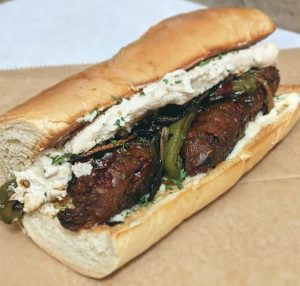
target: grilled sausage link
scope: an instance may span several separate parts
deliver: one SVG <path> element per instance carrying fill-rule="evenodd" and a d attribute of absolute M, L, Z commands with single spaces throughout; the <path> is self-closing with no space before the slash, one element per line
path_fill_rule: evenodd
<path fill-rule="evenodd" d="M 160 181 L 158 161 L 156 152 L 150 143 L 142 143 L 132 142 L 126 149 L 120 148 L 104 155 L 101 159 L 94 159 L 92 173 L 87 176 L 83 176 L 79 178 L 74 177 L 68 187 L 67 192 L 72 197 L 74 208 L 67 209 L 58 213 L 58 218 L 61 224 L 66 228 L 75 231 L 84 228 L 89 228 L 96 224 L 100 224 L 107 223 L 110 218 L 124 210 L 129 208 L 138 203 L 143 195 L 152 192 L 152 197 L 159 187 L 156 181 Z"/>
<path fill-rule="evenodd" d="M 254 119 L 257 114 L 261 111 L 266 114 L 267 108 L 267 92 L 263 86 L 259 86 L 255 93 L 236 96 L 233 94 L 229 96 L 226 101 L 212 104 L 203 109 L 195 119 L 187 135 L 182 148 L 181 153 L 184 163 L 185 169 L 189 175 L 194 175 L 201 172 L 206 172 L 208 168 L 212 168 L 224 160 L 232 150 L 239 139 L 243 136 L 247 122 Z M 273 67 L 270 67 L 265 69 L 260 73 L 257 76 L 266 81 L 273 95 L 274 95 L 279 83 L 279 75 L 277 69 Z"/>

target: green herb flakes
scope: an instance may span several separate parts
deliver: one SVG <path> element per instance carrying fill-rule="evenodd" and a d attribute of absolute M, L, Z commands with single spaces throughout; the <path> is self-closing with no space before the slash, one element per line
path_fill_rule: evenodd
<path fill-rule="evenodd" d="M 150 200 L 150 193 L 147 194 L 143 196 L 142 197 L 139 202 L 138 204 L 141 206 L 146 207 L 150 205 L 148 204 L 152 203 L 148 200 Z"/>
<path fill-rule="evenodd" d="M 144 143 L 148 141 L 146 138 L 142 137 L 138 137 L 138 141 L 142 143 Z"/>
<path fill-rule="evenodd" d="M 199 63 L 198 66 L 201 67 L 206 65 L 213 59 L 211 58 L 204 60 Z"/>
<path fill-rule="evenodd" d="M 165 184 L 165 189 L 171 191 L 169 190 L 173 190 L 173 186 L 168 184 Z"/>
<path fill-rule="evenodd" d="M 123 117 L 120 118 L 116 120 L 114 125 L 115 125 L 119 127 L 123 126 L 125 125 L 121 122 L 125 122 L 125 118 Z"/>
<path fill-rule="evenodd" d="M 222 59 L 224 55 L 225 54 L 219 53 L 218 54 L 216 58 L 218 59 Z"/>
<path fill-rule="evenodd" d="M 120 119 L 117 119 L 114 125 L 118 126 L 119 128 L 121 126 L 121 122 Z"/>
<path fill-rule="evenodd" d="M 183 184 L 182 184 L 184 179 L 185 179 L 187 175 L 186 170 L 185 172 L 182 168 L 180 171 L 179 178 L 177 179 L 172 179 L 172 182 L 181 190 L 183 188 Z"/>
<path fill-rule="evenodd" d="M 72 154 L 66 153 L 68 154 L 58 155 L 52 158 L 52 165 L 60 165 L 65 162 L 69 160 L 71 158 Z"/>

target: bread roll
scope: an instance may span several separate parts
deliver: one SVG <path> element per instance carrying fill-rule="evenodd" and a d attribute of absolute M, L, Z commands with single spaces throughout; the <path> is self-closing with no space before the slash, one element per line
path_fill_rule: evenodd
<path fill-rule="evenodd" d="M 2 159 L 0 163 L 0 183 L 10 177 L 14 171 L 26 169 L 40 152 L 55 145 L 59 139 L 65 136 L 77 127 L 77 119 L 87 114 L 96 107 L 103 110 L 116 103 L 112 97 L 130 97 L 138 87 L 158 80 L 166 74 L 180 68 L 188 68 L 197 62 L 221 53 L 249 46 L 265 37 L 275 29 L 271 19 L 256 9 L 231 7 L 197 11 L 172 17 L 153 27 L 137 41 L 124 48 L 111 59 L 86 70 L 65 80 L 10 111 L 0 117 L 0 155 Z M 149 207 L 141 207 L 125 219 L 125 223 L 110 227 L 106 225 L 96 226 L 91 229 L 74 232 L 64 229 L 47 208 L 51 209 L 51 203 L 48 203 L 37 210 L 24 216 L 23 221 L 24 230 L 38 245 L 53 256 L 80 273 L 97 278 L 104 277 L 144 251 L 164 236 L 185 219 L 215 199 L 237 182 L 242 175 L 248 171 L 276 144 L 287 134 L 300 116 L 299 99 L 279 105 L 277 113 L 272 113 L 273 119 L 255 134 L 235 155 L 204 175 L 188 178 L 184 182 L 184 189 L 170 192 L 161 189 Z M 300 92 L 300 86 L 282 87 L 281 92 Z M 295 99 L 300 95 L 294 94 Z"/>

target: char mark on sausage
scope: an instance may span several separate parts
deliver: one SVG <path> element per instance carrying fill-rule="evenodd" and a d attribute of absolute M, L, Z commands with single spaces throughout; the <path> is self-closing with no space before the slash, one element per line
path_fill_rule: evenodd
<path fill-rule="evenodd" d="M 181 152 L 185 169 L 190 176 L 194 175 L 198 173 L 205 172 L 210 168 L 214 167 L 221 162 L 225 160 L 245 131 L 246 125 L 249 121 L 254 119 L 257 114 L 261 111 L 267 113 L 267 92 L 263 86 L 259 86 L 253 94 L 244 94 L 237 96 L 233 94 L 227 96 L 226 100 L 209 105 L 202 110 L 195 119 L 185 139 Z M 267 67 L 257 74 L 260 78 L 266 81 L 273 95 L 274 95 L 279 83 L 279 75 L 277 69 L 273 67 Z M 226 82 L 226 91 L 228 94 L 228 86 L 230 83 Z"/>

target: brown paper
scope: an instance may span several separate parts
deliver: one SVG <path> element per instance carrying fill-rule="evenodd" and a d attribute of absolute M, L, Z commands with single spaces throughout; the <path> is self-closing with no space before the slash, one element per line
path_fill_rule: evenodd
<path fill-rule="evenodd" d="M 45 286 L 58 285 L 172 285 L 300 285 L 300 126 L 299 122 L 286 139 L 274 148 L 259 165 L 241 179 L 239 183 L 219 199 L 187 220 L 162 240 L 146 252 L 106 279 L 96 280 L 79 275 L 45 253 L 17 228 L 0 223 L 0 285 L 41 285 Z M 58 67 L 4 71 L 0 72 L 0 92 L 1 96 L 0 113 L 5 111 L 65 77 L 86 67 L 87 66 L 66 66 Z M 281 52 L 279 65 L 283 83 L 300 83 L 300 48 Z"/>

